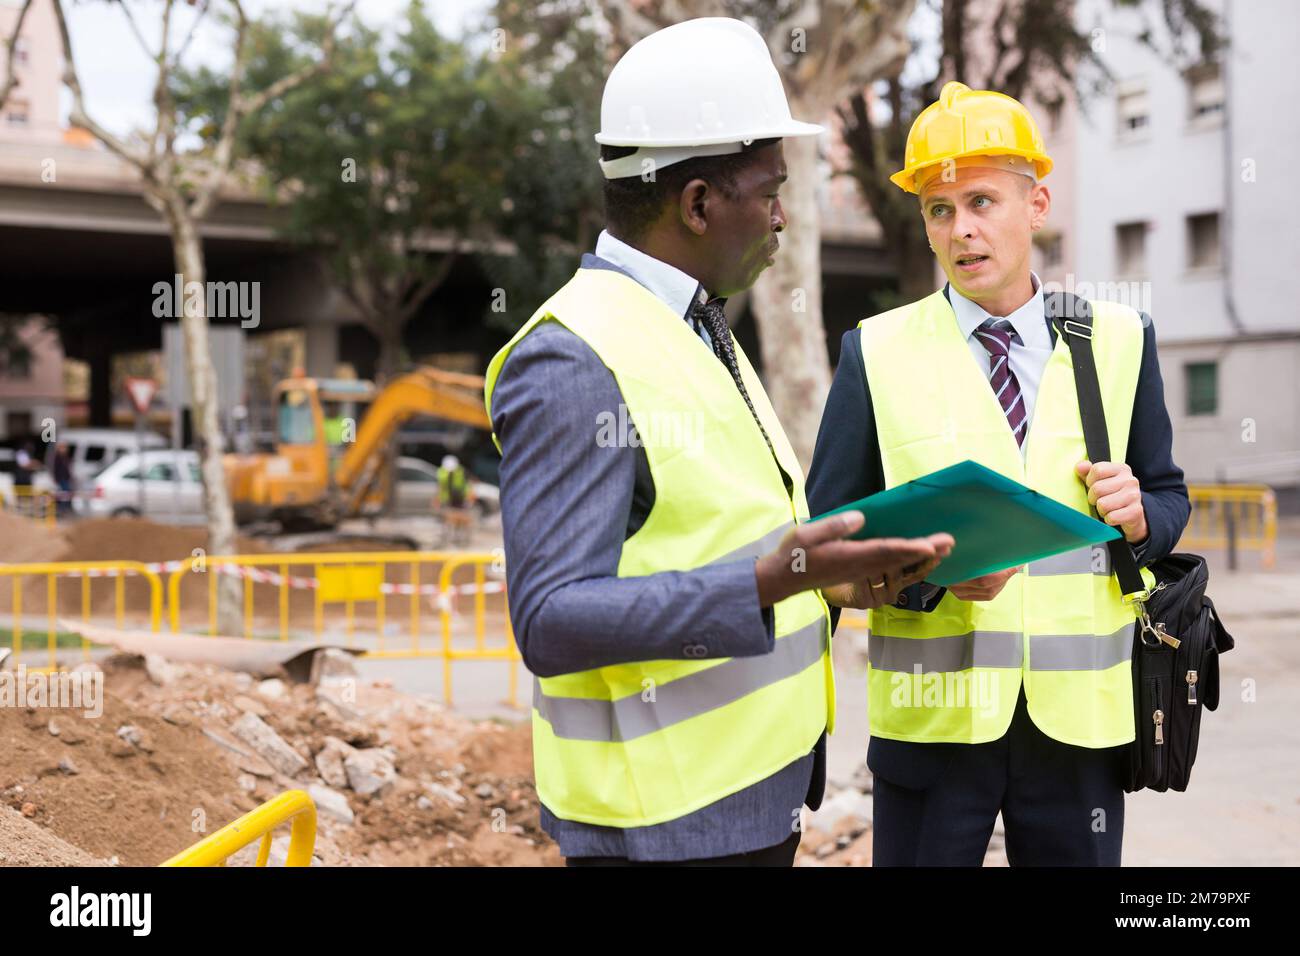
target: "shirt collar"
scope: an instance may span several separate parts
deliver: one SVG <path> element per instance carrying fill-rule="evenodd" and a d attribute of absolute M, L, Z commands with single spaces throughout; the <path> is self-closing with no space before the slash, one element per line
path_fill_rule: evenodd
<path fill-rule="evenodd" d="M 698 281 L 675 267 L 651 256 L 615 237 L 606 230 L 602 230 L 597 240 L 595 255 L 620 268 L 681 316 L 685 318 L 695 300 L 707 301 L 707 295 Z"/>
<path fill-rule="evenodd" d="M 1051 349 L 1051 338 L 1047 326 L 1044 298 L 1040 278 L 1031 270 L 1031 282 L 1034 290 L 1029 300 L 1005 318 L 1010 321 L 1024 347 Z M 947 292 L 960 330 L 965 338 L 969 339 L 977 328 L 990 316 L 984 308 L 965 297 L 949 284 Z"/>

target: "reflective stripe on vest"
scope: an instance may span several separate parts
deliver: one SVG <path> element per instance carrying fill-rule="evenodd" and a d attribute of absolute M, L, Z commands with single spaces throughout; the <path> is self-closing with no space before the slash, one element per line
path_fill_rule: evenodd
<path fill-rule="evenodd" d="M 771 775 L 810 752 L 824 729 L 833 729 L 834 693 L 829 650 L 829 613 L 819 593 L 805 592 L 778 603 L 771 611 L 775 641 L 772 653 L 744 658 L 701 659 L 689 657 L 689 638 L 682 659 L 635 662 L 536 679 L 533 714 L 534 763 L 540 800 L 558 818 L 614 827 L 648 826 L 683 816 Z M 808 520 L 802 471 L 757 377 L 737 344 L 737 361 L 753 406 L 773 444 L 770 450 L 726 368 L 680 316 L 626 275 L 610 270 L 582 269 L 531 318 L 489 365 L 485 392 L 490 416 L 494 384 L 512 348 L 540 322 L 555 320 L 583 339 L 612 372 L 631 423 L 658 426 L 639 431 L 657 494 L 643 525 L 623 542 L 617 575 L 631 577 L 756 559 L 773 550 L 797 520 Z M 780 469 L 791 477 L 794 492 L 787 494 Z M 753 626 L 762 627 L 756 607 Z"/>
<path fill-rule="evenodd" d="M 880 636 L 869 633 L 869 659 L 871 666 L 881 670 L 925 673 L 960 671 L 975 667 L 1021 668 L 1023 664 L 1023 634 L 1019 632 L 973 631 L 965 634 L 923 639 Z M 1133 626 L 1127 623 L 1110 635 L 1031 635 L 1028 669 L 1043 671 L 1078 670 L 1103 670 L 1129 660 L 1132 654 Z"/>
<path fill-rule="evenodd" d="M 992 602 L 963 602 L 948 592 L 931 613 L 886 607 L 869 612 L 869 703 L 871 733 L 893 739 L 976 743 L 999 739 L 1009 726 L 1022 683 L 1031 718 L 1046 735 L 1068 743 L 1095 748 L 1120 745 L 1133 739 L 1130 666 L 1134 613 L 1122 600 L 1105 548 L 1085 548 L 1030 563 Z M 1086 458 L 1068 345 L 1060 336 L 1045 367 L 1022 455 L 984 373 L 973 360 L 948 301 L 941 292 L 860 324 L 865 371 L 874 409 L 886 485 L 892 487 L 969 458 L 1088 514 L 1087 489 L 1074 472 L 1075 463 Z M 1126 449 L 1143 341 L 1140 317 L 1125 306 L 1095 302 L 1093 340 L 1111 449 Z M 948 700 L 938 685 L 918 703 L 914 696 L 892 694 L 903 675 L 956 677 L 960 699 Z M 981 687 L 988 690 L 987 700 L 970 696 Z"/>
<path fill-rule="evenodd" d="M 774 652 L 763 656 L 726 659 L 719 664 L 658 686 L 652 702 L 639 692 L 613 700 L 546 696 L 539 681 L 535 681 L 533 705 L 541 718 L 549 723 L 555 736 L 574 740 L 627 741 L 712 711 L 780 680 L 797 675 L 820 660 L 828 648 L 824 621 L 816 620 L 776 642 Z"/>

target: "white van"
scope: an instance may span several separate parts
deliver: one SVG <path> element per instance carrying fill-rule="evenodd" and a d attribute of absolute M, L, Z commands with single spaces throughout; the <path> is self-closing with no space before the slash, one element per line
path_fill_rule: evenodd
<path fill-rule="evenodd" d="M 99 428 L 60 429 L 56 440 L 69 446 L 73 475 L 79 490 L 88 487 L 95 476 L 107 466 L 124 455 L 139 452 L 142 443 L 145 449 L 158 449 L 167 447 L 168 442 L 155 432 L 147 431 L 139 438 L 132 430 Z"/>

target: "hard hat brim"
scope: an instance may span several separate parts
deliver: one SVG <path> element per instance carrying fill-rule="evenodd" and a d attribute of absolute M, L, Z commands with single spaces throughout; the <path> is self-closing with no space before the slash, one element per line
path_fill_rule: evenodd
<path fill-rule="evenodd" d="M 1038 182 L 1047 176 L 1053 168 L 1053 161 L 1044 153 L 1006 148 L 993 148 L 985 147 L 937 161 L 906 168 L 888 177 L 892 183 L 908 193 L 919 194 L 917 180 L 921 173 L 947 161 L 980 156 L 993 156 L 1002 155 L 1017 156 L 1033 163 Z"/>
<path fill-rule="evenodd" d="M 737 142 L 819 135 L 826 130 L 822 125 L 804 122 L 791 119 L 787 122 L 745 131 L 743 140 L 733 133 L 711 137 L 681 137 L 673 139 L 663 139 L 652 137 L 633 138 L 614 134 L 597 133 L 594 138 L 597 143 L 603 145 L 637 147 L 645 146 L 656 147 L 675 147 L 708 146 Z"/>

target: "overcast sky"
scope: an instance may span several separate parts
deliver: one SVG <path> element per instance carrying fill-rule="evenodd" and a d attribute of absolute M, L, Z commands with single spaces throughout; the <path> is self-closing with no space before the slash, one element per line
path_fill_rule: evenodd
<path fill-rule="evenodd" d="M 152 127 L 151 92 L 156 72 L 131 31 L 126 18 L 116 4 L 84 3 L 70 6 L 70 29 L 74 53 L 90 116 L 116 132 L 125 134 L 131 126 Z M 229 64 L 232 33 L 211 16 L 225 6 L 218 1 L 195 35 L 187 60 L 219 66 Z M 491 6 L 490 0 L 426 0 L 426 7 L 439 29 L 454 36 L 485 18 Z M 130 8 L 146 41 L 156 49 L 159 40 L 162 4 L 159 0 L 129 0 Z M 357 10 L 363 21 L 373 27 L 398 19 L 409 0 L 358 0 Z M 245 0 L 245 8 L 252 17 L 267 11 L 324 10 L 324 0 Z M 187 5 L 179 3 L 173 16 L 172 34 L 176 43 L 188 29 L 195 12 Z M 65 89 L 64 118 L 68 107 Z"/>

